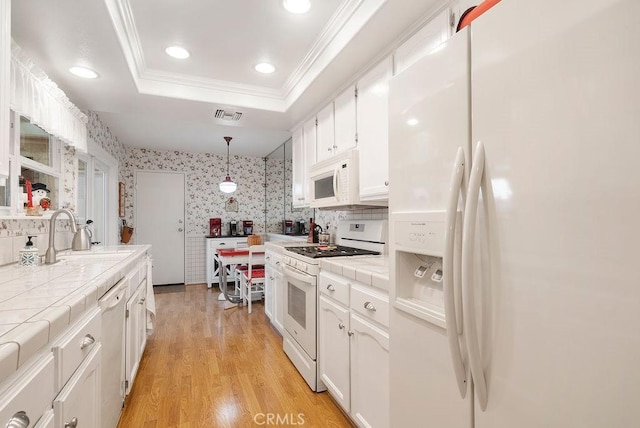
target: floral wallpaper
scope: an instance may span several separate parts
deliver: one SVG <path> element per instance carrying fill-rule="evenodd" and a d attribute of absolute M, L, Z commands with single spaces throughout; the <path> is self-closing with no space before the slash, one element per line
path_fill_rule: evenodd
<path fill-rule="evenodd" d="M 238 185 L 238 189 L 230 196 L 219 191 L 218 184 L 226 177 L 226 156 L 208 153 L 195 153 L 175 151 L 163 151 L 140 148 L 126 147 L 126 156 L 125 179 L 127 196 L 125 210 L 127 223 L 135 227 L 136 220 L 133 216 L 133 209 L 135 202 L 134 184 L 136 171 L 140 170 L 184 172 L 186 177 L 186 236 L 201 236 L 208 235 L 209 218 L 220 217 L 225 225 L 231 220 L 253 220 L 255 232 L 260 233 L 264 232 L 265 187 L 264 162 L 262 158 L 252 157 L 232 156 L 230 162 L 230 176 Z M 225 203 L 232 197 L 238 201 L 238 212 L 226 212 Z"/>
<path fill-rule="evenodd" d="M 117 160 L 119 165 L 119 182 L 125 182 L 125 173 L 126 151 L 125 146 L 113 135 L 109 129 L 101 120 L 98 114 L 92 111 L 88 111 L 87 114 L 88 118 L 87 129 L 87 133 L 88 141 L 92 141 L 96 143 Z"/>
<path fill-rule="evenodd" d="M 65 145 L 63 151 L 63 165 L 62 184 L 61 207 L 70 209 L 74 212 L 76 208 L 78 182 L 77 171 L 77 164 L 76 151 L 74 147 Z"/>
<path fill-rule="evenodd" d="M 271 158 L 267 160 L 267 167 L 265 173 L 265 180 L 267 193 L 266 202 L 266 233 L 283 233 L 283 220 L 304 220 L 308 222 L 309 218 L 314 217 L 314 210 L 310 208 L 292 210 L 292 159 Z"/>

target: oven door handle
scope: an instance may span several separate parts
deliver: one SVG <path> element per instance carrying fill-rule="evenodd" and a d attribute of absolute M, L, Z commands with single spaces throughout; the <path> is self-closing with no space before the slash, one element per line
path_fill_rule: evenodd
<path fill-rule="evenodd" d="M 289 276 L 292 278 L 305 283 L 309 285 L 310 286 L 312 286 L 311 280 L 312 276 L 302 273 L 299 272 L 287 265 L 284 265 L 285 275 Z"/>

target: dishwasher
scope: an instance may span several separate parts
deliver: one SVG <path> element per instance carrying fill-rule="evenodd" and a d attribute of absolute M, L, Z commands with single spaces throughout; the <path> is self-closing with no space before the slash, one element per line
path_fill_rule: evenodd
<path fill-rule="evenodd" d="M 125 327 L 125 309 L 126 301 L 125 294 L 127 290 L 127 281 L 121 281 L 99 300 L 99 305 L 102 311 L 102 366 L 101 370 L 102 400 L 101 418 L 103 427 L 113 427 L 117 425 L 124 402 L 125 392 L 124 380 L 125 376 L 125 360 L 124 355 L 125 339 L 124 335 Z"/>

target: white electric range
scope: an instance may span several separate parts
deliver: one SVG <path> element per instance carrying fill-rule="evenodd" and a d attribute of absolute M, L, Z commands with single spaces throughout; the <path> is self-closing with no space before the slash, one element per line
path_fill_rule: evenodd
<path fill-rule="evenodd" d="M 324 245 L 286 246 L 283 261 L 286 286 L 285 291 L 285 304 L 283 348 L 285 352 L 313 391 L 323 391 L 327 389 L 320 379 L 317 349 L 317 318 L 319 294 L 317 287 L 317 277 L 320 269 L 319 264 L 321 258 L 330 257 L 359 256 L 373 256 L 386 253 L 387 220 L 351 220 L 339 222 L 336 237 L 336 244 Z"/>

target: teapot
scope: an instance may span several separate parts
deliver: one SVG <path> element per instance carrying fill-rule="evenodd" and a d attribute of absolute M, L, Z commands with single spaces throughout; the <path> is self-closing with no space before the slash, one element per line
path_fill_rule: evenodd
<path fill-rule="evenodd" d="M 91 245 L 92 233 L 87 227 L 94 222 L 88 219 L 85 225 L 77 225 L 77 230 L 73 237 L 72 244 L 72 250 L 76 251 L 81 250 L 87 250 L 91 249 Z"/>

